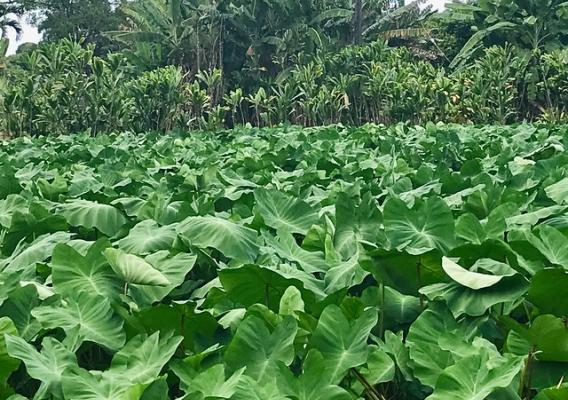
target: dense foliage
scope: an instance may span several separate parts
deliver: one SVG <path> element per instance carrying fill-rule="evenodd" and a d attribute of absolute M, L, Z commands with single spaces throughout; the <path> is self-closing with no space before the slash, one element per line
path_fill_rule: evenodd
<path fill-rule="evenodd" d="M 195 132 L 191 136 L 81 135 L 15 139 L 0 146 L 0 397 L 15 400 L 30 398 L 82 400 L 241 399 L 406 399 L 427 400 L 566 399 L 568 388 L 563 382 L 568 368 L 568 304 L 564 295 L 568 279 L 568 162 L 566 126 L 531 126 L 479 128 L 444 125 L 382 127 L 370 125 L 359 128 L 328 127 L 320 128 L 241 129 L 217 134 Z"/>
<path fill-rule="evenodd" d="M 420 123 L 435 121 L 470 123 L 510 123 L 522 119 L 562 120 L 568 118 L 568 50 L 560 50 L 543 54 L 538 62 L 541 79 L 534 81 L 529 59 L 516 53 L 512 47 L 493 47 L 467 68 L 451 73 L 445 69 L 417 59 L 406 48 L 390 48 L 380 42 L 359 47 L 350 47 L 340 52 L 323 55 L 310 62 L 289 68 L 274 80 L 249 92 L 240 88 L 225 90 L 221 70 L 203 71 L 189 80 L 178 67 L 169 66 L 149 71 L 140 71 L 128 62 L 128 58 L 120 53 L 103 58 L 95 56 L 93 46 L 84 47 L 67 40 L 59 43 L 46 44 L 28 53 L 20 55 L 8 74 L 0 103 L 0 129 L 14 136 L 25 134 L 54 134 L 86 132 L 93 134 L 104 132 L 165 130 L 195 128 L 215 130 L 228 126 L 250 123 L 256 126 L 271 126 L 287 122 L 309 126 L 341 122 L 350 125 L 357 125 L 367 122 L 391 123 L 401 121 Z"/>

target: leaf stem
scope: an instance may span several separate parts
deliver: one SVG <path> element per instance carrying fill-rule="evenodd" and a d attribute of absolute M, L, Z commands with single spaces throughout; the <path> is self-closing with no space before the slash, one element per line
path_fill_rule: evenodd
<path fill-rule="evenodd" d="M 534 346 L 529 353 L 526 360 L 525 359 L 525 364 L 522 371 L 519 386 L 519 396 L 525 400 L 524 393 L 525 395 L 525 387 L 528 386 L 527 395 L 526 400 L 530 400 L 531 396 L 531 380 L 532 376 L 531 375 L 532 360 L 535 350 L 536 350 Z"/>
<path fill-rule="evenodd" d="M 353 374 L 357 379 L 364 387 L 367 392 L 373 400 L 385 400 L 384 396 L 378 392 L 376 390 L 366 379 L 366 378 L 355 369 L 351 369 L 351 370 Z"/>
<path fill-rule="evenodd" d="M 379 334 L 381 338 L 383 338 L 384 332 L 384 327 L 385 307 L 385 286 L 383 281 L 381 284 L 381 306 L 380 310 L 379 329 Z"/>
<path fill-rule="evenodd" d="M 420 290 L 422 286 L 421 272 L 421 268 L 422 264 L 421 265 L 421 260 L 419 259 L 416 265 L 417 280 L 419 295 L 419 299 L 421 308 L 424 309 L 424 301 L 422 293 L 420 293 Z"/>

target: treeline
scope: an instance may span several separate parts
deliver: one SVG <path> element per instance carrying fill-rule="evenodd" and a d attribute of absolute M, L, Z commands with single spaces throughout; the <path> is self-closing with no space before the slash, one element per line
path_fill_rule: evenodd
<path fill-rule="evenodd" d="M 188 129 L 214 130 L 241 124 L 271 126 L 283 123 L 314 125 L 333 123 L 348 124 L 439 121 L 467 123 L 511 123 L 522 120 L 568 120 L 568 48 L 562 22 L 568 23 L 568 6 L 552 0 L 546 9 L 530 0 L 524 9 L 503 11 L 504 0 L 454 5 L 441 15 L 419 8 L 419 1 L 403 6 L 391 1 L 371 9 L 366 3 L 319 0 L 302 2 L 304 9 L 279 9 L 275 1 L 259 1 L 257 7 L 233 2 L 204 3 L 146 0 L 124 4 L 111 12 L 122 12 L 126 22 L 121 29 L 100 34 L 108 41 L 89 39 L 48 41 L 4 60 L 0 81 L 0 131 L 12 135 L 69 133 L 87 131 L 96 134 L 101 132 Z M 258 17 L 258 22 L 243 20 L 245 15 Z M 246 35 L 235 26 L 252 31 Z"/>

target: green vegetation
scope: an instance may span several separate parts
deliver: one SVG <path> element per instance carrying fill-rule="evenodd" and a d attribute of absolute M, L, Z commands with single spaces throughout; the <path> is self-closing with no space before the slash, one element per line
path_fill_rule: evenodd
<path fill-rule="evenodd" d="M 568 2 L 561 0 L 455 0 L 440 14 L 419 0 L 0 0 L 0 199 L 0 400 L 564 400 L 568 399 L 568 155 Z M 21 45 L 16 54 L 9 54 L 7 32 L 21 33 L 23 16 L 43 33 L 42 43 Z"/>
<path fill-rule="evenodd" d="M 0 114 L 6 132 L 13 136 L 28 134 L 59 134 L 73 132 L 105 133 L 128 130 L 138 132 L 180 129 L 221 129 L 227 125 L 252 124 L 256 126 L 273 126 L 282 123 L 317 125 L 336 123 L 359 125 L 366 122 L 387 123 L 406 121 L 417 123 L 436 121 L 471 123 L 511 123 L 523 118 L 537 118 L 548 121 L 565 120 L 568 106 L 568 49 L 542 54 L 537 61 L 542 80 L 534 82 L 526 78 L 534 75 L 530 66 L 531 61 L 516 52 L 511 46 L 490 48 L 468 68 L 450 73 L 425 61 L 416 60 L 407 48 L 389 48 L 381 43 L 349 48 L 288 69 L 284 75 L 266 87 L 262 86 L 247 94 L 243 89 L 224 90 L 222 72 L 218 69 L 200 72 L 189 80 L 178 66 L 169 66 L 138 73 L 123 54 L 113 54 L 105 58 L 95 57 L 92 45 L 85 48 L 70 41 L 44 45 L 28 54 L 23 54 L 7 78 Z"/>
<path fill-rule="evenodd" d="M 568 33 L 568 2 L 531 0 L 517 2 L 494 0 L 451 4 L 445 13 L 434 13 L 419 0 L 403 6 L 400 1 L 326 0 L 279 1 L 139 0 L 113 6 L 105 0 L 19 0 L 4 4 L 0 13 L 34 11 L 46 40 L 36 48 L 28 46 L 15 56 L 0 58 L 0 132 L 10 136 L 90 132 L 93 136 L 99 133 L 163 131 L 195 129 L 216 130 L 249 124 L 262 127 L 289 123 L 310 126 L 338 123 L 355 126 L 369 122 L 386 123 L 408 122 L 422 124 L 430 121 L 483 124 L 505 124 L 526 121 L 558 122 L 568 120 Z M 14 17 L 4 17 L 1 21 L 14 25 Z"/>
<path fill-rule="evenodd" d="M 568 370 L 567 304 L 563 296 L 568 280 L 568 166 L 566 126 L 529 126 L 480 128 L 430 124 L 425 127 L 392 126 L 244 129 L 214 133 L 195 132 L 188 136 L 123 134 L 20 138 L 2 144 L 0 156 L 0 213 L 1 237 L 0 282 L 0 397 L 12 400 L 31 398 L 82 400 L 123 399 L 413 399 L 418 400 L 561 399 L 566 397 L 565 375 Z"/>

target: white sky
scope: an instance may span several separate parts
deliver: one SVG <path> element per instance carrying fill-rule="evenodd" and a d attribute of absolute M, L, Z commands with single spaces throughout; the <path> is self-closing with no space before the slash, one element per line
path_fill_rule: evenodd
<path fill-rule="evenodd" d="M 23 32 L 21 36 L 18 41 L 15 40 L 15 36 L 11 32 L 7 35 L 10 40 L 10 45 L 8 51 L 8 55 L 15 53 L 16 50 L 19 44 L 29 42 L 37 43 L 40 41 L 41 37 L 36 28 L 27 24 L 25 20 L 22 20 L 21 23 L 23 27 Z M 435 8 L 440 9 L 442 8 L 446 1 L 447 0 L 428 0 Z"/>

